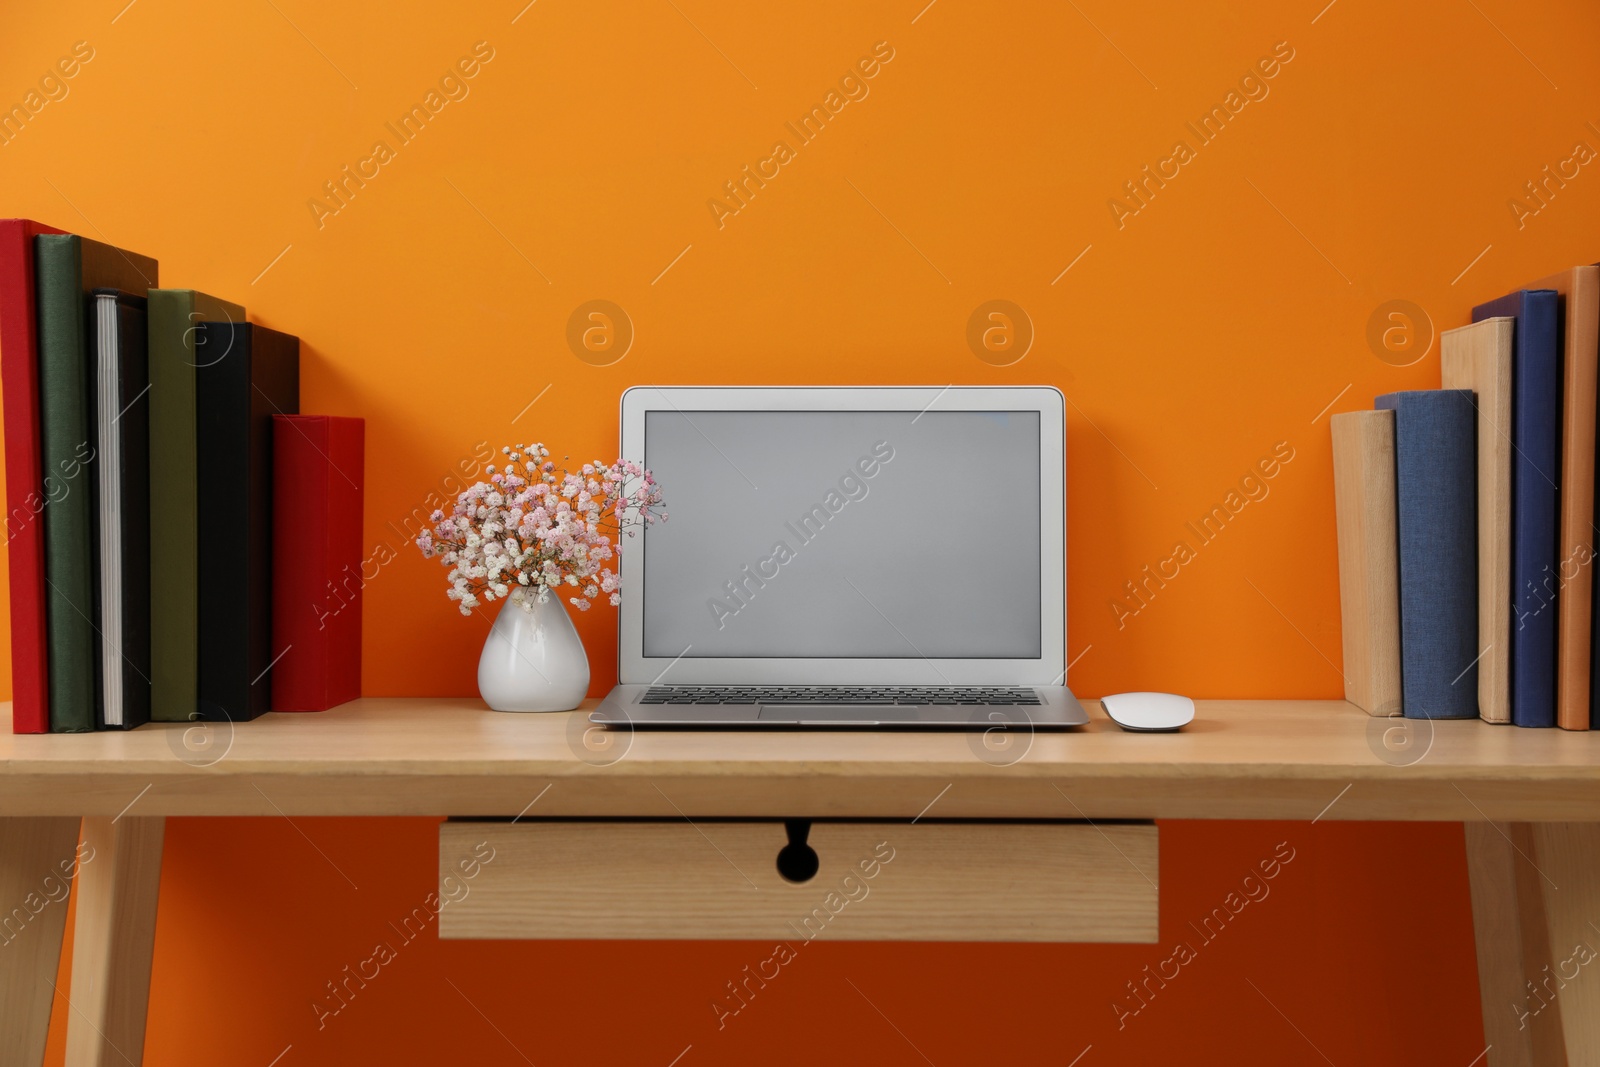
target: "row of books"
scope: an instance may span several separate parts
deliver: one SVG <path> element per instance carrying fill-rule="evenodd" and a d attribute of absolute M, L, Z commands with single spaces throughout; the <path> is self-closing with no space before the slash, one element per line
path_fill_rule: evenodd
<path fill-rule="evenodd" d="M 1597 351 L 1600 347 L 1600 266 L 1579 266 L 1474 308 L 1471 324 L 1441 333 L 1441 388 L 1378 396 L 1373 410 L 1339 414 L 1332 419 L 1346 698 L 1373 714 L 1428 718 L 1471 718 L 1528 727 L 1600 728 L 1600 625 L 1596 622 L 1595 549 Z"/>
<path fill-rule="evenodd" d="M 267 710 L 320 710 L 360 694 L 360 605 L 346 592 L 330 614 L 328 588 L 361 563 L 362 420 L 299 415 L 299 340 L 247 320 L 244 307 L 189 289 L 160 288 L 156 259 L 26 220 L 0 220 L 0 352 L 10 568 L 14 733 L 134 728 L 149 721 L 245 721 Z"/>

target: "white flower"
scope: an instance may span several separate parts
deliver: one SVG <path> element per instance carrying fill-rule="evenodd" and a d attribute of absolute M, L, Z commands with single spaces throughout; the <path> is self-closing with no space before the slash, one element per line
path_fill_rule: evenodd
<path fill-rule="evenodd" d="M 647 472 L 634 463 L 620 460 L 608 467 L 598 460 L 575 471 L 556 466 L 543 444 L 503 446 L 504 465 L 486 467 L 488 477 L 459 493 L 452 510 L 438 509 L 432 513 L 436 529 L 416 542 L 425 557 L 437 558 L 448 568 L 447 597 L 468 615 L 483 602 L 509 599 L 526 607 L 564 584 L 582 592 L 568 602 L 585 611 L 603 594 L 615 606 L 620 600 L 618 577 L 599 563 L 617 558 L 616 537 L 665 517 L 661 491 Z"/>

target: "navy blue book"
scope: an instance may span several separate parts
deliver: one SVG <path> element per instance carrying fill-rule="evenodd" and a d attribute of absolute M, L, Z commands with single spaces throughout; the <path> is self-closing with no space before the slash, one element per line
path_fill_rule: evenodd
<path fill-rule="evenodd" d="M 1511 563 L 1513 592 L 1510 667 L 1510 699 L 1513 724 L 1528 727 L 1554 727 L 1556 711 L 1559 482 L 1562 409 L 1562 348 L 1560 299 L 1555 290 L 1522 290 L 1474 308 L 1473 321 L 1500 316 L 1515 317 L 1512 396 Z"/>
<path fill-rule="evenodd" d="M 1402 712 L 1405 717 L 1435 719 L 1478 717 L 1477 659 L 1476 408 L 1471 390 L 1429 390 L 1392 393 L 1376 398 L 1374 408 L 1394 410 L 1400 610 Z"/>

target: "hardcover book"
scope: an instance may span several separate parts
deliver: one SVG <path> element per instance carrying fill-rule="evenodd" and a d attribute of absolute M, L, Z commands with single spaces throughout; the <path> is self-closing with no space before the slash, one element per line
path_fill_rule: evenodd
<path fill-rule="evenodd" d="M 1463 389 L 1396 392 L 1376 398 L 1375 408 L 1395 412 L 1396 514 L 1400 606 L 1402 711 L 1407 718 L 1477 718 L 1477 569 L 1475 447 L 1476 414 L 1471 393 Z"/>
<path fill-rule="evenodd" d="M 72 732 L 94 730 L 99 689 L 99 636 L 93 623 L 95 558 L 94 519 L 96 435 L 89 418 L 95 348 L 87 340 L 88 292 L 102 288 L 139 291 L 158 283 L 156 261 L 75 235 L 42 235 L 35 238 L 40 368 L 39 373 L 43 468 L 60 481 L 61 493 L 44 511 L 50 718 L 52 731 Z"/>
<path fill-rule="evenodd" d="M 97 290 L 93 295 L 96 366 L 93 408 L 97 446 L 94 465 L 97 487 L 96 527 L 98 558 L 95 587 L 101 650 L 98 724 L 105 728 L 133 728 L 149 721 L 150 713 L 149 425 L 146 297 L 113 290 Z"/>
<path fill-rule="evenodd" d="M 277 414 L 273 419 L 273 649 L 280 654 L 272 669 L 272 711 L 322 711 L 359 696 L 361 687 L 362 585 L 362 532 L 364 469 L 364 421 L 358 418 Z"/>
<path fill-rule="evenodd" d="M 1511 571 L 1512 392 L 1514 319 L 1502 316 L 1482 320 L 1472 325 L 1444 331 L 1441 335 L 1442 388 L 1471 390 L 1475 395 L 1477 448 L 1478 643 L 1483 652 L 1478 664 L 1480 717 L 1494 723 L 1511 723 L 1510 676 L 1512 580 Z"/>
<path fill-rule="evenodd" d="M 283 650 L 272 648 L 272 416 L 298 413 L 299 339 L 258 325 L 224 321 L 199 323 L 196 338 L 196 373 L 199 527 L 199 638 L 198 715 L 204 721 L 238 721 L 255 718 L 269 709 L 272 666 Z"/>
<path fill-rule="evenodd" d="M 1594 534 L 1597 356 L 1600 345 L 1600 266 L 1579 266 L 1536 282 L 1532 288 L 1556 290 L 1563 304 L 1563 386 L 1560 501 L 1558 632 L 1557 724 L 1566 730 L 1588 730 L 1590 714 L 1590 676 L 1593 576 L 1585 570 L 1593 554 Z"/>
<path fill-rule="evenodd" d="M 1511 622 L 1510 693 L 1512 722 L 1517 726 L 1546 727 L 1556 723 L 1558 556 L 1559 475 L 1561 402 L 1561 324 L 1557 293 L 1547 290 L 1521 290 L 1473 309 L 1474 321 L 1504 316 L 1513 318 L 1511 528 Z"/>
<path fill-rule="evenodd" d="M 1392 716 L 1402 712 L 1400 625 L 1396 517 L 1395 416 L 1391 410 L 1345 412 L 1331 417 L 1333 448 L 1345 691 L 1345 698 L 1373 715 Z"/>
<path fill-rule="evenodd" d="M 198 592 L 199 526 L 195 344 L 200 321 L 245 322 L 244 308 L 191 289 L 152 289 L 148 292 L 150 403 L 150 453 L 152 629 L 152 718 L 159 721 L 188 721 L 197 717 L 199 660 Z"/>
<path fill-rule="evenodd" d="M 35 236 L 61 232 L 27 219 L 0 219 L 0 383 L 3 387 L 7 541 L 9 548 L 12 696 L 12 728 L 14 733 L 40 733 L 49 731 L 46 593 L 43 512 L 48 505 L 50 486 L 46 486 L 41 455 L 34 244 Z"/>

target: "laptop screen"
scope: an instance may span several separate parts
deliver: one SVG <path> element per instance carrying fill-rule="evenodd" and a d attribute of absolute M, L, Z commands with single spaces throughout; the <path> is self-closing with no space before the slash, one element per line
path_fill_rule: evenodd
<path fill-rule="evenodd" d="M 1033 411 L 649 411 L 645 415 L 644 462 L 661 485 L 670 519 L 643 532 L 643 654 L 648 657 L 742 658 L 925 659 L 1038 659 L 1042 647 L 1040 413 Z"/>

